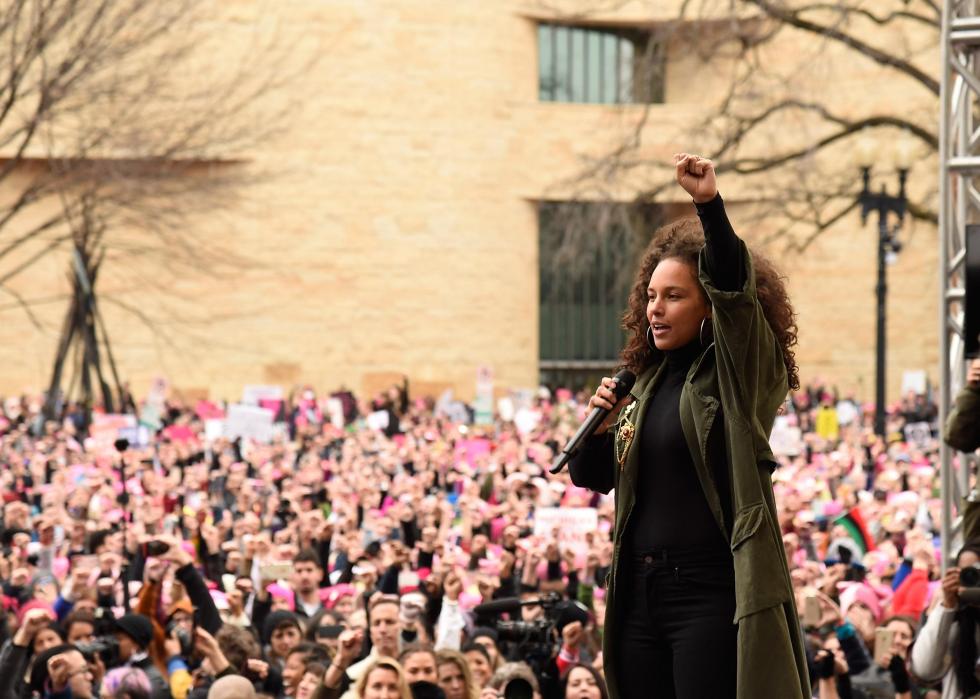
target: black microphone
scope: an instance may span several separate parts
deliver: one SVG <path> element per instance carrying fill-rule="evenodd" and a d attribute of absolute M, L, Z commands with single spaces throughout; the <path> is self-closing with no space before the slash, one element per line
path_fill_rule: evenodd
<path fill-rule="evenodd" d="M 550 473 L 555 474 L 560 472 L 568 462 L 607 417 L 610 411 L 596 406 L 590 414 L 554 461 Z M 614 389 L 615 397 L 614 404 L 619 402 L 632 388 L 636 379 L 635 374 L 625 369 L 617 373 L 613 378 L 615 385 Z"/>
<path fill-rule="evenodd" d="M 515 613 L 519 611 L 522 606 L 527 606 L 520 598 L 512 597 L 510 598 L 504 598 L 480 604 L 473 608 L 474 613 L 478 615 L 497 615 L 507 613 Z"/>

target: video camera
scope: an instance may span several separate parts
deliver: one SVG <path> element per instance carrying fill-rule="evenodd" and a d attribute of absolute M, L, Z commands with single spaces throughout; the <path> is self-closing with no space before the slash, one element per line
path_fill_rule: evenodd
<path fill-rule="evenodd" d="M 101 658 L 106 667 L 111 667 L 116 664 L 119 651 L 119 645 L 118 641 L 114 635 L 104 635 L 96 637 L 91 642 L 80 642 L 75 644 L 76 649 L 87 658 L 97 656 Z"/>

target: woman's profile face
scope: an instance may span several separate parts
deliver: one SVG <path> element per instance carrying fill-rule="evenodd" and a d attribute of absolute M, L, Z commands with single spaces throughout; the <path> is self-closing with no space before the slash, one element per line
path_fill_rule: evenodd
<path fill-rule="evenodd" d="M 593 675 L 585 669 L 580 667 L 575 667 L 569 673 L 565 696 L 565 699 L 601 699 L 601 692 Z"/>
<path fill-rule="evenodd" d="M 662 351 L 669 351 L 683 347 L 699 336 L 702 322 L 710 313 L 710 308 L 696 278 L 695 270 L 687 263 L 675 258 L 665 258 L 655 268 L 648 283 L 646 317 L 651 326 L 655 346 Z"/>

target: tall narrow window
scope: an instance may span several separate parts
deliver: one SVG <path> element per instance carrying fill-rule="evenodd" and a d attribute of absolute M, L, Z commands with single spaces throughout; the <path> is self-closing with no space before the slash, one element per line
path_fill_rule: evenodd
<path fill-rule="evenodd" d="M 541 101 L 596 103 L 658 103 L 664 101 L 664 79 L 665 63 L 662 43 L 651 33 L 633 29 L 589 27 L 543 23 L 538 25 L 539 73 L 539 97 Z"/>
<path fill-rule="evenodd" d="M 540 370 L 542 383 L 577 388 L 590 383 L 616 366 L 625 338 L 620 324 L 640 255 L 656 227 L 687 210 L 673 206 L 636 206 L 616 203 L 542 202 L 539 206 L 539 275 L 540 282 L 539 321 Z"/>

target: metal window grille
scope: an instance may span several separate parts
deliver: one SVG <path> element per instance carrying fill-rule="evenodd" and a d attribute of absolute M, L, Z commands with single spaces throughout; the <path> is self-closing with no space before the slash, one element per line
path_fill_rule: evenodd
<path fill-rule="evenodd" d="M 665 60 L 662 42 L 653 34 L 631 29 L 612 29 L 543 23 L 538 26 L 539 47 L 539 100 L 544 101 L 611 104 L 620 103 L 660 103 L 664 101 Z"/>
<path fill-rule="evenodd" d="M 538 207 L 539 227 L 539 362 L 541 382 L 546 385 L 576 388 L 589 385 L 618 365 L 625 337 L 621 324 L 639 257 L 657 226 L 682 211 L 672 206 L 574 202 L 541 202 Z"/>

